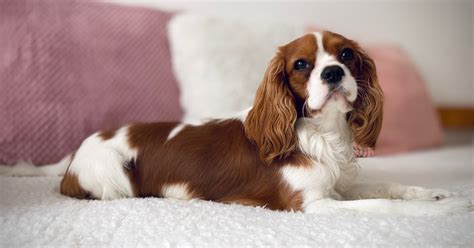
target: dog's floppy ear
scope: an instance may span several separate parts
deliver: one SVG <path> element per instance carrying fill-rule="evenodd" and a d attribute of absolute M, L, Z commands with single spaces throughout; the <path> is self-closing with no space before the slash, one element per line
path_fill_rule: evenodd
<path fill-rule="evenodd" d="M 355 142 L 364 147 L 375 147 L 377 139 L 381 131 L 383 115 L 383 93 L 378 82 L 375 63 L 358 45 L 356 49 L 356 54 L 358 66 L 358 76 L 356 79 L 358 86 L 358 93 L 357 98 L 354 103 L 354 109 L 348 113 L 348 122 L 354 133 Z"/>
<path fill-rule="evenodd" d="M 276 159 L 282 159 L 288 156 L 296 147 L 296 136 L 294 126 L 297 115 L 295 105 L 294 98 L 289 88 L 285 73 L 285 60 L 280 48 L 276 55 L 270 62 L 263 79 L 257 91 L 253 107 L 246 119 L 244 124 L 247 137 L 251 140 L 258 146 L 261 159 L 269 164 Z"/>

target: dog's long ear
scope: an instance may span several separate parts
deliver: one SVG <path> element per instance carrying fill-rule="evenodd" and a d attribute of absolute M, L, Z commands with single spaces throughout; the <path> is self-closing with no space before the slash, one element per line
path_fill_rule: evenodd
<path fill-rule="evenodd" d="M 383 115 L 383 93 L 378 82 L 375 63 L 360 47 L 357 47 L 356 56 L 358 60 L 358 76 L 356 80 L 358 85 L 358 93 L 356 101 L 354 103 L 354 109 L 348 115 L 348 122 L 355 135 L 355 142 L 364 147 L 375 147 L 377 139 L 381 131 Z"/>
<path fill-rule="evenodd" d="M 296 147 L 296 136 L 294 126 L 297 115 L 295 107 L 295 100 L 289 88 L 288 82 L 285 73 L 285 60 L 280 50 L 270 62 L 263 79 L 257 91 L 253 107 L 246 119 L 244 124 L 247 137 L 251 140 L 258 146 L 261 159 L 269 164 L 276 159 L 282 159 L 288 156 Z"/>

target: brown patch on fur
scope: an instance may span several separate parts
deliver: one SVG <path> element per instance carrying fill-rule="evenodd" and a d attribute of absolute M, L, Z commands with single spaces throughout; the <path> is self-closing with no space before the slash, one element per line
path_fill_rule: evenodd
<path fill-rule="evenodd" d="M 128 132 L 129 143 L 131 147 L 135 149 L 139 149 L 139 155 L 137 159 L 133 161 L 135 169 L 130 171 L 125 171 L 129 178 L 132 186 L 132 190 L 135 196 L 141 196 L 141 185 L 140 185 L 143 180 L 141 173 L 139 173 L 141 165 L 140 152 L 145 156 L 151 155 L 156 152 L 152 149 L 143 152 L 144 144 L 147 147 L 158 149 L 165 143 L 169 134 L 179 123 L 175 122 L 163 122 L 161 123 L 141 123 L 135 124 L 130 126 Z M 160 163 L 160 159 L 154 162 L 156 163 Z M 154 195 L 160 197 L 162 195 Z"/>
<path fill-rule="evenodd" d="M 340 35 L 326 31 L 323 34 L 323 41 L 324 47 L 327 52 L 335 56 L 340 59 L 339 53 L 345 48 L 351 48 L 354 52 L 354 59 L 350 61 L 339 61 L 348 67 L 356 80 L 358 85 L 358 95 L 353 105 L 353 110 L 347 114 L 347 119 L 349 124 L 355 135 L 355 142 L 364 147 L 375 147 L 377 139 L 381 130 L 383 115 L 383 92 L 378 82 L 375 63 L 359 45 L 354 41 L 347 39 Z"/>
<path fill-rule="evenodd" d="M 260 156 L 267 164 L 271 163 L 274 159 L 284 159 L 297 149 L 297 139 L 294 126 L 297 118 L 303 111 L 303 105 L 304 101 L 307 97 L 307 85 L 312 69 L 314 66 L 317 47 L 314 35 L 306 35 L 280 48 L 276 55 L 270 62 L 263 79 L 257 91 L 253 107 L 249 113 L 245 121 L 245 131 L 249 139 L 255 142 L 259 150 Z M 301 71 L 294 70 L 294 63 L 301 59 L 307 61 L 310 65 L 309 69 Z"/>
<path fill-rule="evenodd" d="M 87 199 L 90 197 L 88 193 L 82 189 L 82 188 L 79 183 L 78 178 L 77 176 L 72 174 L 73 173 L 66 172 L 66 173 L 63 178 L 60 185 L 60 192 L 61 194 L 80 199 Z"/>
<path fill-rule="evenodd" d="M 155 123 L 134 125 L 130 127 L 129 139 L 132 146 L 138 149 L 138 156 L 136 162 L 136 169 L 130 172 L 132 183 L 137 191 L 137 196 L 146 197 L 153 196 L 162 197 L 162 186 L 186 182 L 191 197 L 220 202 L 235 202 L 255 206 L 265 206 L 271 209 L 280 210 L 300 210 L 302 199 L 300 194 L 291 190 L 283 181 L 279 169 L 284 165 L 310 161 L 302 153 L 294 152 L 282 160 L 275 159 L 269 167 L 260 157 L 256 145 L 247 139 L 242 121 L 235 120 L 226 120 L 224 121 L 214 121 L 198 126 L 186 126 L 179 135 L 170 140 L 166 141 L 167 136 L 176 125 L 176 123 Z"/>
<path fill-rule="evenodd" d="M 279 55 L 272 60 L 263 80 L 258 89 L 253 107 L 246 118 L 245 127 L 248 137 L 256 143 L 260 152 L 260 156 L 266 163 L 270 163 L 275 159 L 279 159 L 287 157 L 296 147 L 296 135 L 294 131 L 294 125 L 296 121 L 297 113 L 296 111 L 295 100 L 287 85 L 284 73 L 284 61 Z"/>
<path fill-rule="evenodd" d="M 348 117 L 348 121 L 355 135 L 355 141 L 360 145 L 368 147 L 375 147 L 379 135 L 382 127 L 383 115 L 383 92 L 378 82 L 375 64 L 371 58 L 358 46 L 356 50 L 359 57 L 359 72 L 360 78 L 356 79 L 359 85 L 358 89 L 358 97 L 354 103 L 354 110 L 349 113 Z"/>
<path fill-rule="evenodd" d="M 142 144 L 146 143 L 151 145 L 160 146 L 165 142 L 170 132 L 180 123 L 176 122 L 161 122 L 159 123 L 143 123 L 135 124 L 130 126 L 128 132 L 129 143 L 132 148 L 140 148 Z"/>
<path fill-rule="evenodd" d="M 280 48 L 281 52 L 284 53 L 285 65 L 285 73 L 288 85 L 294 96 L 297 103 L 298 115 L 301 114 L 302 106 L 304 102 L 308 97 L 308 81 L 316 62 L 316 58 L 317 46 L 316 37 L 312 34 L 308 34 L 298 39 L 287 45 Z M 294 66 L 295 62 L 300 59 L 302 59 L 308 62 L 311 66 L 306 70 L 300 71 L 294 70 Z"/>
<path fill-rule="evenodd" d="M 116 133 L 117 129 L 112 129 L 104 131 L 103 131 L 99 133 L 99 137 L 100 137 L 105 141 L 110 139 L 114 137 Z"/>

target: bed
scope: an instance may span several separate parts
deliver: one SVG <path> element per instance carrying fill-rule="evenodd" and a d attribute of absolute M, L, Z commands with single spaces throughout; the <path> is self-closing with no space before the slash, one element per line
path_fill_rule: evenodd
<path fill-rule="evenodd" d="M 0 247 L 37 246 L 152 246 L 165 247 L 188 246 L 277 246 L 286 247 L 293 246 L 306 247 L 351 245 L 402 246 L 469 246 L 473 245 L 474 212 L 432 217 L 416 217 L 389 215 L 376 215 L 345 212 L 338 214 L 313 215 L 296 212 L 278 212 L 265 209 L 195 200 L 190 202 L 170 199 L 149 198 L 106 201 L 90 201 L 73 199 L 60 195 L 58 191 L 59 177 L 0 177 L 0 221 L 2 228 L 0 232 Z M 360 159 L 360 163 L 363 169 L 362 179 L 372 181 L 394 181 L 402 183 L 449 189 L 474 201 L 473 192 L 473 152 L 474 146 L 470 144 L 444 146 L 439 149 L 415 152 L 402 155 Z"/>

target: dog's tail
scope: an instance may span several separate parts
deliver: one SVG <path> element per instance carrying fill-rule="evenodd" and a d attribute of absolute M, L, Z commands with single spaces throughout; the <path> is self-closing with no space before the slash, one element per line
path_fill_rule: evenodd
<path fill-rule="evenodd" d="M 64 175 L 72 159 L 72 154 L 65 157 L 60 161 L 58 163 L 39 166 L 34 165 L 30 162 L 21 161 L 16 164 L 12 166 L 4 165 L 0 165 L 0 175 L 9 176 L 29 177 L 40 176 L 60 176 Z"/>

